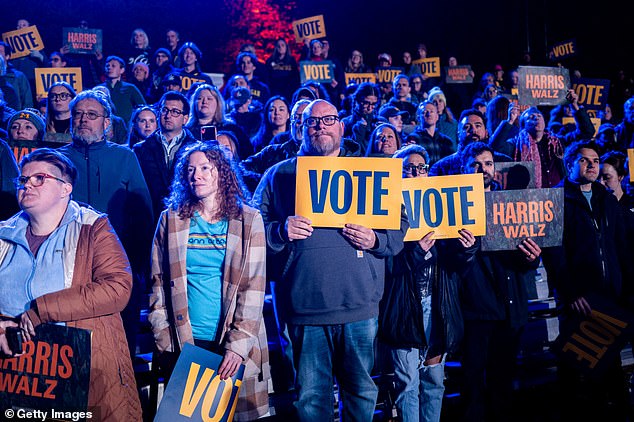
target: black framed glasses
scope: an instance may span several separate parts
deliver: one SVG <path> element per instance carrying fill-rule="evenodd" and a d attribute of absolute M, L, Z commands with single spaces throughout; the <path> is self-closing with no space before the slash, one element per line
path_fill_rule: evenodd
<path fill-rule="evenodd" d="M 362 106 L 371 107 L 376 107 L 378 103 L 379 102 L 372 102 L 364 100 L 360 102 Z"/>
<path fill-rule="evenodd" d="M 336 115 L 329 115 L 321 117 L 309 117 L 304 120 L 304 125 L 310 128 L 313 128 L 323 123 L 324 126 L 331 126 L 335 124 L 340 118 Z"/>
<path fill-rule="evenodd" d="M 404 166 L 403 165 L 403 169 L 406 173 L 410 174 L 414 173 L 415 170 L 417 174 L 425 174 L 428 172 L 429 166 L 428 164 L 419 164 L 417 165 L 413 164 L 409 164 Z"/>
<path fill-rule="evenodd" d="M 73 97 L 72 96 L 72 95 L 68 93 L 63 92 L 61 93 L 49 93 L 48 95 L 48 99 L 53 101 L 58 100 L 65 101 Z"/>
<path fill-rule="evenodd" d="M 39 187 L 43 185 L 46 179 L 51 179 L 56 180 L 63 183 L 69 183 L 64 180 L 46 173 L 36 173 L 29 176 L 21 176 L 14 179 L 14 183 L 18 189 L 23 189 L 28 181 L 34 187 Z"/>
<path fill-rule="evenodd" d="M 168 114 L 172 116 L 173 117 L 178 117 L 184 114 L 185 113 L 181 110 L 174 108 L 175 109 L 170 109 L 166 107 L 164 107 L 160 109 L 161 116 L 162 115 L 166 115 Z"/>
<path fill-rule="evenodd" d="M 97 112 L 91 111 L 83 112 L 85 111 L 73 111 L 72 116 L 73 120 L 81 120 L 84 116 L 85 115 L 86 116 L 88 120 L 95 120 L 100 117 L 107 117 L 104 115 L 98 114 Z"/>

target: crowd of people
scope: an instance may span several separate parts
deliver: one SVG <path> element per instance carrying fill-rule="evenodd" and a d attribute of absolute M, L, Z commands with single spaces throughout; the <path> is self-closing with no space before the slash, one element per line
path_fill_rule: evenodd
<path fill-rule="evenodd" d="M 402 421 L 440 421 L 444 390 L 444 365 L 448 354 L 460 360 L 465 374 L 461 392 L 465 421 L 513 420 L 513 380 L 521 336 L 528 320 L 528 289 L 541 262 L 547 270 L 549 286 L 560 308 L 560 331 L 567 334 L 595 309 L 591 298 L 598 295 L 632 310 L 634 271 L 630 260 L 634 236 L 634 202 L 628 176 L 627 148 L 634 148 L 634 99 L 631 85 L 622 89 L 623 102 L 595 112 L 602 124 L 596 131 L 588 111 L 571 88 L 562 107 L 522 107 L 513 94 L 518 75 L 497 65 L 475 85 L 453 85 L 424 75 L 410 52 L 403 54 L 402 72 L 390 83 L 344 84 L 344 73 L 372 72 L 359 49 L 344 64 L 331 54 L 328 39 L 307 41 L 301 58 L 334 63 L 332 83 L 300 82 L 298 66 L 285 39 L 276 40 L 273 54 L 263 61 L 249 44 L 236 54 L 235 68 L 220 88 L 200 67 L 201 49 L 190 41 L 182 42 L 176 29 L 166 31 L 166 46 L 152 51 L 145 30 L 135 29 L 128 54 L 74 56 L 62 48 L 45 59 L 41 51 L 13 60 L 10 45 L 0 42 L 0 260 L 0 350 L 11 356 L 5 334 L 6 327 L 20 327 L 29 340 L 39 325 L 52 322 L 93 330 L 89 406 L 100 406 L 102 420 L 141 420 L 141 407 L 130 360 L 135 356 L 140 309 L 147 306 L 155 340 L 157 364 L 168 378 L 185 342 L 221 354 L 220 377 L 227 378 L 246 365 L 235 420 L 251 420 L 269 415 L 269 379 L 277 390 L 295 390 L 295 416 L 302 421 L 333 420 L 333 385 L 338 384 L 342 420 L 372 421 L 379 391 L 373 379 L 377 339 L 387 346 L 396 392 L 396 408 Z M 433 230 L 417 241 L 403 241 L 410 223 L 403 211 L 399 230 L 378 230 L 351 223 L 342 229 L 318 227 L 295 211 L 296 156 L 399 158 L 404 178 L 481 173 L 485 192 L 503 189 L 493 175 L 496 161 L 534 162 L 535 187 L 564 189 L 563 245 L 544 249 L 527 237 L 513 251 L 483 251 L 481 238 L 462 228 L 457 239 L 435 239 Z M 603 375 L 591 381 L 563 361 L 559 365 L 561 414 L 583 420 L 626 420 L 631 412 L 621 360 L 613 359 Z M 52 84 L 44 99 L 34 96 L 35 67 L 81 66 L 84 84 L 80 93 L 65 81 Z M 287 365 L 272 374 L 263 314 L 264 295 L 273 292 L 277 326 Z M 383 53 L 377 59 L 379 68 L 393 66 L 391 54 Z M 417 58 L 427 58 L 426 45 L 417 45 Z M 30 25 L 21 18 L 18 29 Z"/>

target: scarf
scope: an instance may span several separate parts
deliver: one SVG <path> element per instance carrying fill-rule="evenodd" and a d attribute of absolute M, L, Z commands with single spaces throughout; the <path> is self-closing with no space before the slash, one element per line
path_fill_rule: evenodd
<path fill-rule="evenodd" d="M 521 130 L 517 137 L 514 161 L 530 161 L 535 163 L 535 178 L 536 188 L 542 188 L 542 169 L 556 158 L 563 159 L 563 147 L 559 139 L 546 130 L 540 141 L 538 141 L 534 138 L 525 130 Z M 539 149 L 538 142 L 546 143 L 545 158 L 547 163 L 542 164 Z"/>

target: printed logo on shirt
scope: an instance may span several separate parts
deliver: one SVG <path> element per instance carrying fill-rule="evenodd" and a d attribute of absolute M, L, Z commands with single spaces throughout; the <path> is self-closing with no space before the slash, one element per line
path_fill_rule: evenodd
<path fill-rule="evenodd" d="M 208 233 L 190 233 L 188 241 L 188 249 L 209 250 L 225 250 L 226 248 L 227 234 L 212 235 Z"/>

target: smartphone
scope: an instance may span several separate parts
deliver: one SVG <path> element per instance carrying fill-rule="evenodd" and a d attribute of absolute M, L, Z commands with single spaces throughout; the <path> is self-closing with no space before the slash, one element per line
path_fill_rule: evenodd
<path fill-rule="evenodd" d="M 6 334 L 7 341 L 9 348 L 14 355 L 23 353 L 23 334 L 21 329 L 17 327 L 7 327 L 5 331 L 5 336 Z"/>
<path fill-rule="evenodd" d="M 209 141 L 216 140 L 217 138 L 217 130 L 216 126 L 210 125 L 206 126 L 202 126 L 200 130 L 201 134 L 201 140 L 204 141 Z"/>

